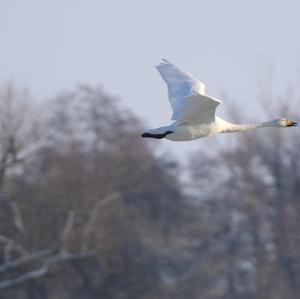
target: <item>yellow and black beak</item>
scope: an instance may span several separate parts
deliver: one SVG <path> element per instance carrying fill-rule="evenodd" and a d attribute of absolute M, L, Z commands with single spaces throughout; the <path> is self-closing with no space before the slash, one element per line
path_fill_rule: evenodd
<path fill-rule="evenodd" d="M 298 126 L 298 123 L 290 120 L 287 122 L 287 127 L 296 126 Z"/>

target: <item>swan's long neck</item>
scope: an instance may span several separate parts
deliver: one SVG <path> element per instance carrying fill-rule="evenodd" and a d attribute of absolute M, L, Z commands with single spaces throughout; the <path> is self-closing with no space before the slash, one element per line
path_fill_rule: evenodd
<path fill-rule="evenodd" d="M 224 133 L 231 132 L 235 132 L 246 131 L 261 128 L 268 127 L 272 127 L 277 126 L 274 122 L 274 121 L 263 122 L 252 124 L 234 124 L 223 120 L 219 118 L 218 121 L 220 125 L 221 132 Z"/>

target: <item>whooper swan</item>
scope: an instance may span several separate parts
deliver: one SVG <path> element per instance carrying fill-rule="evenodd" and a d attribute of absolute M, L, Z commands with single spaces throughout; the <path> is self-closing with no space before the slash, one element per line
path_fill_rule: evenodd
<path fill-rule="evenodd" d="M 205 85 L 186 72 L 180 69 L 168 61 L 164 59 L 157 67 L 162 79 L 167 83 L 169 99 L 173 112 L 171 120 L 175 120 L 172 124 L 154 129 L 147 129 L 142 132 L 142 137 L 146 137 L 159 139 L 164 138 L 174 141 L 188 141 L 209 136 L 216 133 L 236 132 L 249 130 L 266 127 L 286 127 L 297 126 L 297 122 L 287 119 L 281 118 L 271 121 L 253 124 L 234 124 L 226 121 L 215 115 L 215 111 L 218 105 L 222 103 L 221 101 L 209 96 L 205 95 Z"/>

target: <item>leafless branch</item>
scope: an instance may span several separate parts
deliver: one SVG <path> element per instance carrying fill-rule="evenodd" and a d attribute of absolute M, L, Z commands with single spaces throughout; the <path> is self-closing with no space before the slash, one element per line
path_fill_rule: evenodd
<path fill-rule="evenodd" d="M 3 243 L 7 245 L 11 246 L 12 249 L 14 249 L 23 255 L 28 255 L 29 253 L 24 247 L 17 243 L 13 240 L 5 236 L 1 235 L 0 236 L 0 243 Z"/>
<path fill-rule="evenodd" d="M 33 261 L 41 259 L 50 255 L 52 251 L 48 250 L 43 250 L 41 251 L 29 254 L 26 255 L 13 261 L 6 262 L 6 263 L 1 266 L 0 267 L 0 273 L 3 273 L 10 270 L 13 270 L 26 264 Z"/>
<path fill-rule="evenodd" d="M 73 227 L 75 220 L 76 212 L 72 210 L 70 211 L 69 211 L 65 225 L 63 230 L 62 231 L 59 242 L 61 243 L 61 249 L 64 249 L 66 245 L 68 239 Z"/>
<path fill-rule="evenodd" d="M 22 219 L 21 212 L 18 205 L 16 201 L 9 201 L 9 204 L 11 208 L 13 215 L 13 221 L 16 228 L 20 231 L 25 231 L 25 228 Z"/>
<path fill-rule="evenodd" d="M 98 213 L 100 209 L 113 202 L 119 199 L 119 192 L 115 192 L 108 195 L 102 199 L 97 202 L 93 209 L 91 209 L 91 212 L 87 221 L 83 235 L 82 246 L 83 251 L 88 249 L 88 239 L 91 232 L 93 228 L 93 226 L 97 218 Z"/>
<path fill-rule="evenodd" d="M 83 251 L 75 253 L 69 253 L 62 251 L 57 254 L 48 257 L 44 259 L 41 266 L 37 269 L 22 274 L 15 278 L 5 280 L 0 283 L 0 290 L 6 289 L 20 285 L 30 280 L 37 279 L 47 275 L 50 271 L 54 271 L 55 267 L 52 266 L 66 262 L 88 258 L 94 257 L 98 254 L 98 250 L 91 250 L 89 251 Z"/>

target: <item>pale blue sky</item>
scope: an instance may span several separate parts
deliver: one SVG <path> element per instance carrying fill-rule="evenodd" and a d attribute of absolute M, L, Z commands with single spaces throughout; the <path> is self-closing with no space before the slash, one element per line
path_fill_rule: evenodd
<path fill-rule="evenodd" d="M 28 86 L 37 97 L 43 98 L 52 97 L 62 90 L 72 88 L 76 83 L 101 84 L 106 92 L 121 98 L 124 104 L 134 110 L 135 114 L 147 121 L 150 126 L 158 126 L 169 121 L 170 112 L 165 87 L 153 66 L 158 63 L 161 57 L 165 57 L 205 82 L 208 94 L 217 97 L 224 91 L 242 105 L 249 106 L 256 93 L 256 82 L 261 63 L 269 63 L 275 66 L 278 81 L 283 86 L 300 74 L 300 0 L 254 0 L 250 1 L 232 0 L 214 0 L 206 1 L 188 0 L 182 1 L 168 0 L 162 1 L 114 0 L 110 1 L 96 0 L 0 0 L 0 81 L 12 78 L 20 86 Z M 185 150 L 184 146 L 176 144 L 177 148 Z"/>

